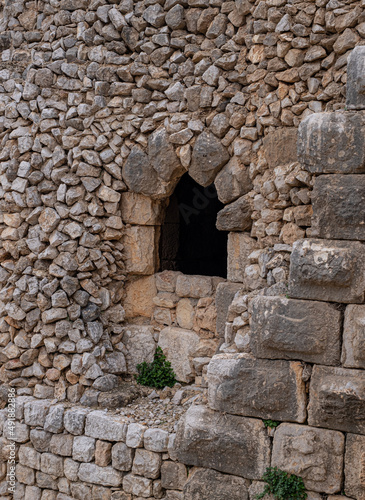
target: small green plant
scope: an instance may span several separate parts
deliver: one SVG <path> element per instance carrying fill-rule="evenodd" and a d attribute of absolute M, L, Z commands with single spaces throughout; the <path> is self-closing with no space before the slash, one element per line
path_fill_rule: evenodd
<path fill-rule="evenodd" d="M 145 362 L 137 365 L 138 375 L 136 375 L 136 379 L 139 384 L 150 387 L 161 389 L 167 386 L 172 387 L 176 382 L 176 377 L 170 362 L 166 360 L 166 357 L 160 347 L 157 347 L 152 364 Z"/>
<path fill-rule="evenodd" d="M 272 494 L 276 500 L 305 500 L 307 497 L 304 484 L 303 479 L 293 474 L 290 474 L 275 467 L 266 468 L 266 472 L 261 479 L 267 483 L 262 493 L 256 496 L 257 500 L 261 499 L 267 494 Z"/>
<path fill-rule="evenodd" d="M 266 428 L 275 428 L 281 423 L 278 421 L 276 421 L 268 419 L 269 420 L 263 420 L 263 422 Z"/>

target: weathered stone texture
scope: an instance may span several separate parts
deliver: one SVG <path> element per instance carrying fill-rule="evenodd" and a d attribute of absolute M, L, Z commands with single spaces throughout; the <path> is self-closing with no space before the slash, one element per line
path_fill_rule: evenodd
<path fill-rule="evenodd" d="M 232 500 L 248 500 L 247 480 L 236 476 L 223 474 L 214 470 L 208 469 L 197 469 L 190 474 L 183 491 L 184 496 L 184 500 L 219 500 L 226 498 Z"/>
<path fill-rule="evenodd" d="M 121 194 L 121 203 L 122 219 L 124 223 L 136 225 L 156 225 L 161 223 L 161 204 L 157 201 L 151 200 L 151 198 L 132 192 L 125 192 Z"/>
<path fill-rule="evenodd" d="M 218 284 L 216 292 L 215 305 L 216 303 L 217 314 L 216 327 L 217 333 L 220 337 L 224 337 L 225 325 L 227 318 L 228 310 L 231 303 L 236 293 L 242 288 L 241 284 L 225 282 Z"/>
<path fill-rule="evenodd" d="M 217 192 L 219 200 L 223 203 L 229 203 L 252 190 L 252 183 L 249 176 L 249 171 L 247 167 L 241 163 L 237 157 L 232 157 L 228 163 L 221 170 L 216 177 L 214 182 Z"/>
<path fill-rule="evenodd" d="M 261 420 L 222 414 L 198 405 L 191 406 L 179 423 L 174 447 L 179 461 L 188 465 L 195 465 L 201 467 L 213 468 L 219 471 L 251 479 L 260 479 L 270 463 L 270 442 L 263 424 Z"/>
<path fill-rule="evenodd" d="M 299 362 L 289 362 L 281 360 L 258 360 L 247 354 L 221 354 L 213 357 L 208 367 L 208 398 L 210 408 L 221 411 L 238 415 L 285 421 L 305 422 L 306 417 L 306 398 L 305 385 L 302 379 L 303 368 Z"/>
<path fill-rule="evenodd" d="M 359 242 L 350 242 L 331 240 L 308 239 L 299 241 L 294 244 L 291 256 L 289 284 L 289 296 L 293 298 L 350 303 L 360 303 L 364 301 L 365 280 L 364 275 L 365 263 L 363 245 Z"/>
<path fill-rule="evenodd" d="M 344 367 L 351 368 L 361 368 L 365 369 L 365 306 L 361 305 L 347 305 L 345 312 L 345 317 L 343 333 L 342 355 L 341 360 Z"/>
<path fill-rule="evenodd" d="M 220 170 L 229 160 L 229 155 L 226 149 L 216 137 L 209 132 L 204 132 L 200 134 L 195 143 L 192 154 L 192 159 L 189 171 L 190 176 L 199 184 L 206 187 L 210 185 L 214 180 L 216 175 Z"/>
<path fill-rule="evenodd" d="M 265 136 L 264 141 L 264 150 L 266 159 L 270 167 L 272 168 L 297 161 L 297 128 L 282 128 Z"/>
<path fill-rule="evenodd" d="M 254 355 L 260 358 L 279 359 L 297 359 L 308 362 L 329 365 L 337 365 L 340 360 L 341 321 L 341 313 L 329 304 L 319 302 L 289 299 L 282 297 L 268 297 L 258 296 L 252 302 L 251 335 L 250 345 Z"/>
<path fill-rule="evenodd" d="M 157 242 L 157 228 L 150 226 L 132 226 L 125 229 L 122 240 L 125 247 L 126 270 L 133 275 L 148 275 L 153 274 L 156 269 L 157 257 L 157 250 L 156 246 Z"/>
<path fill-rule="evenodd" d="M 246 197 L 242 197 L 228 205 L 218 213 L 217 218 L 216 226 L 218 230 L 225 231 L 245 231 L 251 228 L 252 222 L 251 216 L 252 214 L 252 210 L 250 202 Z"/>
<path fill-rule="evenodd" d="M 301 162 L 309 172 L 319 174 L 331 173 L 346 174 L 363 173 L 365 169 L 364 117 L 361 113 L 347 112 L 335 112 L 331 113 L 319 113 L 311 115 L 301 122 L 298 133 L 298 157 Z"/>
<path fill-rule="evenodd" d="M 365 372 L 362 370 L 353 370 L 342 368 L 315 366 L 312 375 L 310 385 L 310 400 L 308 408 L 308 421 L 310 425 L 334 429 L 361 434 L 365 434 Z"/>
<path fill-rule="evenodd" d="M 348 60 L 348 68 L 346 94 L 346 104 L 348 108 L 354 110 L 365 109 L 364 83 L 363 76 L 365 68 L 364 54 L 365 50 L 361 45 L 353 49 Z"/>
<path fill-rule="evenodd" d="M 229 233 L 228 238 L 228 251 L 227 278 L 229 281 L 245 283 L 245 279 L 244 272 L 245 268 L 249 263 L 248 257 L 252 252 L 258 248 L 257 241 L 250 237 L 249 233 L 240 233 Z"/>
<path fill-rule="evenodd" d="M 344 435 L 339 432 L 314 428 L 312 427 L 284 423 L 277 428 L 274 435 L 272 462 L 272 466 L 275 466 L 282 470 L 292 473 L 303 478 L 305 486 L 309 490 L 331 494 L 340 491 L 343 478 L 343 469 Z"/>
<path fill-rule="evenodd" d="M 345 478 L 344 491 L 349 497 L 361 500 L 365 497 L 365 436 L 348 433 L 346 439 L 345 470 L 344 468 Z"/>
<path fill-rule="evenodd" d="M 317 178 L 315 182 L 312 199 L 313 205 L 313 231 L 315 235 L 323 238 L 327 238 L 351 240 L 365 240 L 365 219 L 364 215 L 365 205 L 365 175 L 325 175 Z"/>

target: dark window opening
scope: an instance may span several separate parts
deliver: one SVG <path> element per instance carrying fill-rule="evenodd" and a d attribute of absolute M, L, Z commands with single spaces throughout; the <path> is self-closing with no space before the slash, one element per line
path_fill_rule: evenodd
<path fill-rule="evenodd" d="M 211 276 L 227 277 L 227 233 L 218 230 L 215 226 L 217 214 L 224 206 L 218 199 L 214 184 L 205 188 L 196 183 L 189 175 L 185 174 L 178 183 L 174 193 L 170 198 L 169 204 L 166 210 L 165 219 L 161 229 L 160 256 L 161 270 L 171 270 L 180 271 L 186 274 L 195 274 Z"/>

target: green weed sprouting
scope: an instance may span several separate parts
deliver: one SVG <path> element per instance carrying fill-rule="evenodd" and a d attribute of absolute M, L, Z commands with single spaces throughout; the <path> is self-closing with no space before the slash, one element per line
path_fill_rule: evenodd
<path fill-rule="evenodd" d="M 262 499 L 267 494 L 273 495 L 276 500 L 305 500 L 307 497 L 304 484 L 303 479 L 293 474 L 290 474 L 275 467 L 269 467 L 261 479 L 267 483 L 263 492 L 255 497 L 258 500 Z"/>
<path fill-rule="evenodd" d="M 269 420 L 263 420 L 263 422 L 266 428 L 276 428 L 281 422 L 268 419 Z"/>
<path fill-rule="evenodd" d="M 136 375 L 136 379 L 139 384 L 157 389 L 161 389 L 167 386 L 172 388 L 176 381 L 176 377 L 170 362 L 166 360 L 166 357 L 160 347 L 157 347 L 152 364 L 145 362 L 137 365 L 138 375 Z"/>

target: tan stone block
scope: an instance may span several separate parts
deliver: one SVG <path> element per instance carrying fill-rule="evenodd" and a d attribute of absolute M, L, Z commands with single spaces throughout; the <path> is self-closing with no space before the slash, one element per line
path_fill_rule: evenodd
<path fill-rule="evenodd" d="M 126 271 L 132 274 L 141 275 L 150 275 L 154 273 L 157 267 L 158 261 L 158 246 L 159 228 L 152 226 L 132 226 L 125 229 L 122 241 L 124 246 L 124 251 L 126 267 Z"/>
<path fill-rule="evenodd" d="M 244 270 L 246 266 L 250 264 L 248 257 L 254 250 L 258 249 L 258 245 L 256 240 L 250 237 L 249 233 L 231 232 L 228 236 L 228 262 L 227 279 L 230 281 L 244 283 Z"/>
<path fill-rule="evenodd" d="M 281 128 L 283 129 L 278 129 L 271 133 L 265 136 L 263 143 L 265 156 L 269 166 L 273 168 L 277 166 L 283 165 L 297 161 L 297 128 Z"/>
<path fill-rule="evenodd" d="M 124 223 L 142 225 L 156 225 L 161 224 L 162 218 L 162 210 L 161 203 L 143 195 L 131 192 L 123 192 L 121 198 L 121 203 L 122 219 Z"/>
<path fill-rule="evenodd" d="M 139 316 L 151 317 L 154 310 L 153 298 L 157 295 L 157 290 L 154 276 L 148 276 L 142 278 L 136 279 L 127 283 L 126 286 L 126 294 L 123 305 L 126 313 L 126 318 L 138 317 Z"/>
<path fill-rule="evenodd" d="M 103 467 L 108 466 L 111 461 L 111 454 L 112 444 L 108 442 L 99 440 L 96 441 L 95 454 L 95 461 L 96 465 Z"/>
<path fill-rule="evenodd" d="M 365 436 L 362 436 L 354 434 L 347 434 L 346 444 L 345 465 L 345 493 L 349 496 L 361 500 L 365 499 Z"/>
<path fill-rule="evenodd" d="M 191 329 L 193 328 L 195 312 L 194 307 L 191 300 L 187 298 L 183 298 L 178 302 L 176 310 L 176 317 L 178 325 L 182 328 L 187 329 Z"/>

